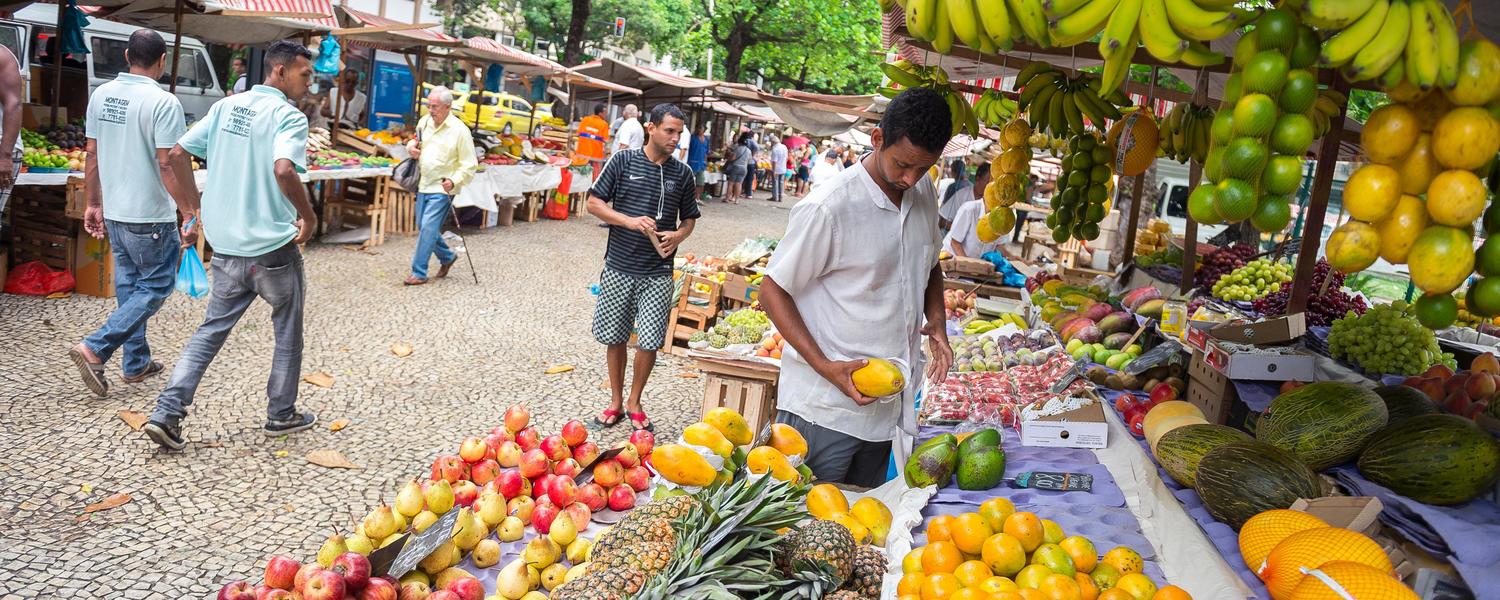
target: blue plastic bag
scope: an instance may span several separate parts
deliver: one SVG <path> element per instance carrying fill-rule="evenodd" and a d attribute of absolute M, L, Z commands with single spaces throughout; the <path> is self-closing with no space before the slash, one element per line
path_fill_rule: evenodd
<path fill-rule="evenodd" d="M 992 251 L 982 255 L 981 258 L 989 261 L 996 266 L 997 272 L 1001 274 L 1002 278 L 1002 285 L 1009 287 L 1022 287 L 1025 283 L 1026 277 L 1019 272 L 1001 253 Z"/>
<path fill-rule="evenodd" d="M 177 291 L 181 292 L 195 299 L 201 299 L 208 295 L 210 289 L 208 279 L 204 265 L 195 247 L 190 246 L 184 250 L 179 266 L 175 287 Z"/>

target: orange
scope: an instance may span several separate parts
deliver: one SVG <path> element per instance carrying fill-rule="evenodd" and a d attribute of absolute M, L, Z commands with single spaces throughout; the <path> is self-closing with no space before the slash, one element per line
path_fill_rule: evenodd
<path fill-rule="evenodd" d="M 960 590 L 962 586 L 954 575 L 947 573 L 935 573 L 927 576 L 921 587 L 920 595 L 922 600 L 947 600 Z"/>
<path fill-rule="evenodd" d="M 1388 216 L 1380 221 L 1373 223 L 1380 237 L 1380 257 L 1394 264 L 1405 264 L 1412 245 L 1417 237 L 1427 226 L 1429 222 L 1426 205 L 1423 200 L 1414 196 L 1403 194 L 1395 207 Z"/>
<path fill-rule="evenodd" d="M 991 536 L 985 542 L 981 553 L 982 559 L 994 573 L 1008 577 L 1012 577 L 1022 569 L 1027 563 L 1027 555 L 1020 541 L 1013 536 L 1003 533 L 998 533 Z"/>
<path fill-rule="evenodd" d="M 1419 234 L 1411 247 L 1407 261 L 1412 282 L 1427 294 L 1444 294 L 1452 292 L 1472 273 L 1475 259 L 1471 238 L 1464 230 L 1436 225 L 1430 225 Z"/>
<path fill-rule="evenodd" d="M 920 595 L 918 594 L 901 594 L 897 596 L 897 600 L 921 600 Z"/>
<path fill-rule="evenodd" d="M 985 501 L 979 507 L 979 514 L 985 517 L 992 530 L 998 532 L 1003 530 L 1003 526 L 1007 517 L 1015 512 L 1015 506 L 1011 500 L 1001 497 L 996 497 Z"/>
<path fill-rule="evenodd" d="M 1127 574 L 1121 577 L 1114 589 L 1120 589 L 1129 593 L 1134 600 L 1150 600 L 1157 590 L 1155 584 L 1143 573 L 1136 572 Z"/>
<path fill-rule="evenodd" d="M 908 572 L 904 573 L 898 583 L 897 590 L 898 595 L 920 595 L 921 588 L 926 579 L 925 575 L 918 572 Z"/>
<path fill-rule="evenodd" d="M 962 555 L 956 546 L 951 542 L 934 542 L 925 547 L 920 559 L 923 572 L 930 574 L 946 573 L 951 574 L 963 561 Z"/>
<path fill-rule="evenodd" d="M 1049 600 L 1081 600 L 1081 591 L 1076 581 L 1071 577 L 1059 574 L 1053 574 L 1046 577 L 1038 588 L 1042 595 Z"/>
<path fill-rule="evenodd" d="M 1328 239 L 1325 250 L 1326 257 L 1331 267 L 1347 274 L 1361 271 L 1370 266 L 1378 258 L 1381 245 L 1380 234 L 1375 227 L 1367 223 L 1351 219 L 1334 230 Z"/>
<path fill-rule="evenodd" d="M 1027 589 L 1038 589 L 1043 581 L 1049 576 L 1055 574 L 1044 565 L 1034 564 L 1025 566 L 1015 577 L 1015 582 L 1020 588 Z"/>
<path fill-rule="evenodd" d="M 1031 563 L 1044 565 L 1054 572 L 1072 577 L 1077 571 L 1069 555 L 1058 545 L 1048 543 L 1038 547 L 1031 557 Z"/>
<path fill-rule="evenodd" d="M 1346 183 L 1344 191 L 1344 206 L 1352 218 L 1368 222 L 1376 221 L 1385 217 L 1395 206 L 1401 195 L 1400 174 L 1395 168 L 1381 164 L 1369 164 L 1360 168 L 1351 175 Z"/>
<path fill-rule="evenodd" d="M 1427 211 L 1433 222 L 1441 225 L 1464 228 L 1470 226 L 1483 212 L 1487 198 L 1488 192 L 1482 180 L 1471 171 L 1454 169 L 1441 172 L 1432 179 L 1427 191 Z"/>
<path fill-rule="evenodd" d="M 1023 589 L 1018 593 L 1020 593 L 1022 600 L 1047 600 L 1038 590 L 1032 589 Z"/>
<path fill-rule="evenodd" d="M 951 515 L 939 515 L 929 520 L 926 532 L 928 542 L 947 541 L 951 541 L 951 527 L 956 519 Z"/>
<path fill-rule="evenodd" d="M 1084 537 L 1076 535 L 1062 539 L 1059 545 L 1070 557 L 1077 571 L 1083 573 L 1090 573 L 1094 568 L 1098 560 L 1097 552 L 1092 542 Z"/>
<path fill-rule="evenodd" d="M 1332 561 L 1311 570 L 1294 589 L 1291 597 L 1301 600 L 1340 600 L 1349 596 L 1364 600 L 1416 600 L 1418 596 L 1398 580 L 1375 568 L 1354 562 Z"/>
<path fill-rule="evenodd" d="M 1020 589 L 1011 579 L 1001 576 L 991 576 L 980 583 L 978 589 L 990 593 L 1016 591 Z"/>
<path fill-rule="evenodd" d="M 977 588 L 985 580 L 994 575 L 986 564 L 977 560 L 969 560 L 960 564 L 953 572 L 954 575 L 964 587 L 972 587 Z"/>
<path fill-rule="evenodd" d="M 1361 133 L 1361 146 L 1367 156 L 1375 163 L 1390 165 L 1395 164 L 1408 153 L 1416 142 L 1421 132 L 1419 114 L 1407 105 L 1392 103 L 1381 107 L 1371 112 Z"/>
<path fill-rule="evenodd" d="M 1432 131 L 1433 138 L 1438 141 L 1433 150 L 1435 158 L 1444 167 L 1452 169 L 1477 169 L 1491 160 L 1500 149 L 1500 124 L 1484 107 L 1460 107 L 1447 112 L 1436 123 Z"/>
<path fill-rule="evenodd" d="M 902 561 L 902 568 L 904 573 L 919 572 L 924 572 L 922 565 L 921 559 L 923 552 L 923 547 L 917 547 L 908 552 Z"/>
<path fill-rule="evenodd" d="M 1016 512 L 1009 516 L 1004 523 L 1003 532 L 1012 536 L 1019 540 L 1027 553 L 1032 552 L 1043 543 L 1044 535 L 1043 525 L 1038 517 L 1032 512 Z"/>
<path fill-rule="evenodd" d="M 1379 545 L 1360 533 L 1336 527 L 1325 527 L 1305 530 L 1288 536 L 1273 549 L 1260 569 L 1259 574 L 1274 598 L 1288 598 L 1305 576 L 1304 569 L 1313 569 L 1331 561 L 1349 561 L 1361 563 L 1387 574 L 1394 573 L 1389 558 Z"/>
<path fill-rule="evenodd" d="M 1118 581 L 1122 574 L 1111 565 L 1104 563 L 1098 563 L 1089 575 L 1099 589 L 1106 590 L 1114 587 Z"/>
<path fill-rule="evenodd" d="M 1458 73 L 1455 86 L 1450 89 L 1444 87 L 1443 91 L 1451 101 L 1460 106 L 1476 106 L 1488 103 L 1495 97 L 1500 81 L 1500 47 L 1482 38 L 1463 41 L 1459 48 Z"/>
<path fill-rule="evenodd" d="M 988 600 L 989 594 L 974 588 L 970 588 L 966 587 L 961 589 L 949 596 L 949 600 Z"/>
<path fill-rule="evenodd" d="M 1075 573 L 1075 579 L 1080 591 L 1081 600 L 1096 600 L 1100 592 L 1097 586 L 1087 573 Z"/>
<path fill-rule="evenodd" d="M 1143 569 L 1143 558 L 1137 551 L 1125 546 L 1117 546 L 1106 553 L 1100 562 L 1111 566 L 1122 575 L 1134 573 L 1141 573 Z"/>
<path fill-rule="evenodd" d="M 1063 530 L 1059 524 L 1052 520 L 1042 519 L 1043 531 L 1043 539 L 1044 543 L 1053 544 L 1059 543 L 1065 536 Z"/>
<path fill-rule="evenodd" d="M 991 593 L 988 600 L 1027 600 L 1023 593 L 1020 591 L 1003 591 L 1005 592 Z"/>
<path fill-rule="evenodd" d="M 1431 134 L 1424 133 L 1418 139 L 1408 154 L 1396 167 L 1400 174 L 1402 193 L 1419 196 L 1425 194 L 1428 186 L 1432 180 L 1442 169 L 1433 155 Z"/>
<path fill-rule="evenodd" d="M 1107 590 L 1102 591 L 1096 600 L 1136 600 L 1128 591 L 1116 588 L 1112 588 Z"/>
<path fill-rule="evenodd" d="M 1168 585 L 1158 589 L 1156 593 L 1152 596 L 1151 600 L 1192 600 L 1192 596 L 1180 587 L 1173 585 Z"/>
<path fill-rule="evenodd" d="M 950 533 L 952 540 L 963 553 L 970 554 L 980 554 L 984 542 L 994 533 L 985 518 L 978 513 L 961 513 L 950 527 Z"/>

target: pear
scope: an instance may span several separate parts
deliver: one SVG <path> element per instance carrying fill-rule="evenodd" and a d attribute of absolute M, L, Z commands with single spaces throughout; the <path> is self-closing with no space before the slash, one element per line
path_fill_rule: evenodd
<path fill-rule="evenodd" d="M 375 548 L 374 543 L 367 537 L 361 533 L 357 533 L 346 539 L 346 547 L 347 551 L 355 552 L 362 555 L 368 556 Z"/>
<path fill-rule="evenodd" d="M 527 574 L 530 587 L 534 590 L 540 586 L 540 571 L 535 565 L 527 565 Z"/>
<path fill-rule="evenodd" d="M 416 533 L 420 533 L 437 521 L 438 516 L 430 510 L 423 510 L 413 517 L 411 524 L 412 528 Z"/>
<path fill-rule="evenodd" d="M 414 478 L 406 484 L 398 493 L 395 500 L 395 508 L 396 512 L 408 518 L 416 516 L 424 508 L 425 500 L 422 489 Z"/>
<path fill-rule="evenodd" d="M 475 567 L 487 568 L 498 563 L 501 553 L 501 549 L 498 541 L 487 538 L 479 542 L 474 549 L 470 557 Z"/>
<path fill-rule="evenodd" d="M 404 532 L 396 532 L 381 540 L 378 545 L 379 548 L 384 548 L 400 540 L 405 535 Z"/>
<path fill-rule="evenodd" d="M 419 562 L 419 567 L 425 572 L 430 574 L 439 573 L 453 564 L 450 560 L 452 559 L 452 555 L 456 548 L 451 540 L 439 546 L 435 551 Z"/>
<path fill-rule="evenodd" d="M 460 550 L 467 551 L 473 549 L 488 533 L 488 529 L 481 519 L 466 507 L 461 509 L 452 533 L 452 541 Z"/>
<path fill-rule="evenodd" d="M 382 505 L 366 516 L 362 523 L 364 528 L 364 534 L 371 539 L 384 539 L 396 531 L 396 524 L 393 516 L 393 512 L 389 506 Z"/>
<path fill-rule="evenodd" d="M 424 493 L 425 504 L 428 510 L 438 515 L 444 514 L 453 507 L 455 501 L 452 486 L 445 480 L 438 480 L 429 484 Z"/>
<path fill-rule="evenodd" d="M 449 567 L 436 575 L 434 579 L 434 586 L 438 589 L 448 589 L 451 583 L 458 579 L 475 578 L 475 576 L 462 568 L 456 567 Z"/>
<path fill-rule="evenodd" d="M 505 499 L 498 494 L 491 492 L 483 495 L 476 503 L 476 511 L 488 528 L 493 528 L 499 525 L 507 516 L 507 504 Z"/>
<path fill-rule="evenodd" d="M 588 563 L 576 563 L 566 571 L 564 578 L 564 583 L 570 582 L 586 574 Z"/>
<path fill-rule="evenodd" d="M 496 596 L 508 600 L 518 600 L 534 589 L 529 578 L 527 564 L 519 559 L 509 563 L 497 574 L 495 586 Z"/>
<path fill-rule="evenodd" d="M 543 588 L 549 592 L 563 583 L 568 568 L 560 563 L 555 563 L 542 570 L 540 574 L 540 582 Z"/>
<path fill-rule="evenodd" d="M 529 541 L 521 553 L 522 559 L 528 564 L 538 569 L 542 569 L 556 562 L 561 555 L 561 548 L 547 536 L 537 536 Z"/>
<path fill-rule="evenodd" d="M 548 535 L 550 538 L 560 546 L 565 547 L 574 541 L 577 536 L 577 528 L 571 518 L 556 518 L 552 523 Z M 561 517 L 566 517 L 566 515 L 558 515 Z"/>
<path fill-rule="evenodd" d="M 349 551 L 345 538 L 335 531 L 321 546 L 316 557 L 318 565 L 324 568 L 330 568 L 334 559 L 339 555 Z"/>
<path fill-rule="evenodd" d="M 531 591 L 524 595 L 520 600 L 549 600 L 547 595 L 537 591 Z"/>
<path fill-rule="evenodd" d="M 519 540 L 524 536 L 525 525 L 518 517 L 512 516 L 507 516 L 501 522 L 497 528 L 497 535 L 501 541 L 510 542 Z"/>
<path fill-rule="evenodd" d="M 401 533 L 406 531 L 408 527 L 408 519 L 398 511 L 392 509 L 391 513 L 393 522 L 395 526 L 394 533 Z"/>
<path fill-rule="evenodd" d="M 567 545 L 565 554 L 570 564 L 576 565 L 587 561 L 592 547 L 592 543 L 589 539 L 581 537 L 577 537 L 571 543 Z"/>
<path fill-rule="evenodd" d="M 431 582 L 431 578 L 424 572 L 420 570 L 412 570 L 400 578 L 399 582 L 403 584 L 411 582 L 418 582 L 424 585 L 430 586 Z"/>

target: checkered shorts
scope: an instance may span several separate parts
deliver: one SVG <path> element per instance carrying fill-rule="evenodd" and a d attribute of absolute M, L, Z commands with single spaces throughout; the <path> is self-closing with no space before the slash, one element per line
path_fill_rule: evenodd
<path fill-rule="evenodd" d="M 637 277 L 605 269 L 601 274 L 600 292 L 592 325 L 592 334 L 598 342 L 609 346 L 628 342 L 632 330 L 637 334 L 637 348 L 649 351 L 659 350 L 664 345 L 673 292 L 673 280 L 670 275 L 651 277 Z"/>

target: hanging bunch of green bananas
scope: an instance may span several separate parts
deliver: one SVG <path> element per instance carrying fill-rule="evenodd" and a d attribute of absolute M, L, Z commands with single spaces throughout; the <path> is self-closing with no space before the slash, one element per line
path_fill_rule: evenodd
<path fill-rule="evenodd" d="M 1183 163 L 1194 160 L 1201 164 L 1205 159 L 1211 144 L 1211 126 L 1215 113 L 1214 109 L 1189 103 L 1177 103 L 1163 118 L 1160 125 L 1160 142 L 1159 151 L 1161 155 Z"/>
<path fill-rule="evenodd" d="M 1017 41 L 1027 41 L 1042 48 L 1054 46 L 1049 34 L 1048 17 L 1043 6 L 1059 0 L 896 0 L 904 9 L 908 32 L 914 37 L 931 43 L 936 51 L 947 54 L 958 43 L 986 54 L 1012 50 Z M 887 0 L 881 0 L 882 11 L 892 8 Z"/>
<path fill-rule="evenodd" d="M 918 65 L 899 57 L 896 61 L 881 64 L 880 68 L 890 82 L 904 88 L 925 87 L 938 92 L 949 106 L 952 123 L 952 131 L 954 135 L 966 131 L 971 135 L 979 135 L 979 121 L 975 110 L 961 94 L 952 88 L 946 72 L 941 67 Z M 902 90 L 889 86 L 884 86 L 878 89 L 880 94 L 888 98 L 894 98 Z"/>
<path fill-rule="evenodd" d="M 1334 119 L 1338 117 L 1341 108 L 1348 104 L 1348 98 L 1344 93 L 1325 88 L 1320 90 L 1311 110 L 1306 113 L 1313 120 L 1315 138 L 1321 138 L 1329 131 Z"/>
<path fill-rule="evenodd" d="M 1012 118 L 1019 110 L 1018 103 L 995 90 L 986 90 L 973 105 L 973 111 L 981 124 L 993 128 L 999 128 Z"/>
<path fill-rule="evenodd" d="M 1121 118 L 1120 106 L 1129 106 L 1130 100 L 1123 92 L 1117 89 L 1107 94 L 1100 94 L 1101 80 L 1094 74 L 1081 73 L 1071 77 L 1046 63 L 1034 62 L 1021 69 L 1016 78 L 1016 89 L 1020 90 L 1018 106 L 1028 112 L 1033 128 L 1059 138 L 1069 138 L 1085 131 L 1084 117 L 1088 118 L 1096 128 L 1102 128 L 1106 121 Z"/>
<path fill-rule="evenodd" d="M 1302 9 L 1305 21 L 1317 28 L 1337 32 L 1323 42 L 1319 58 L 1320 65 L 1341 67 L 1346 78 L 1352 81 L 1379 79 L 1383 87 L 1394 88 L 1405 82 L 1423 91 L 1439 86 L 1450 90 L 1459 83 L 1460 41 L 1454 18 L 1441 0 L 1308 0 Z"/>

